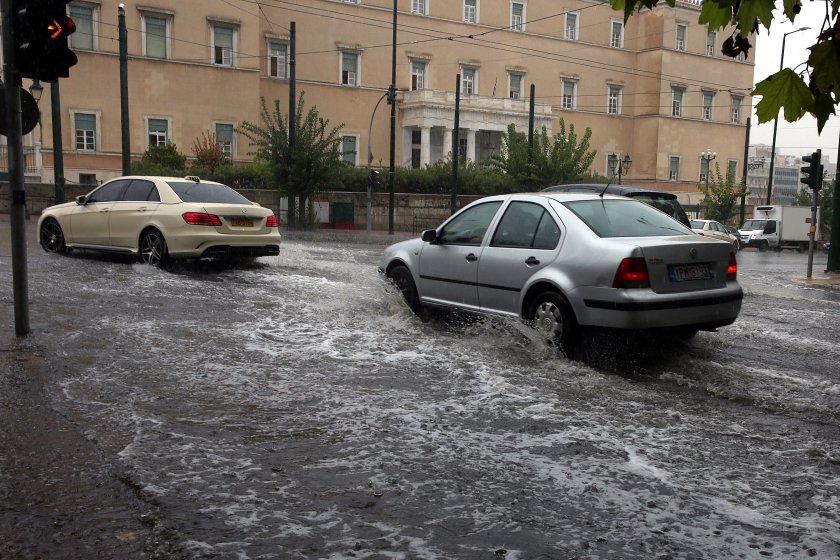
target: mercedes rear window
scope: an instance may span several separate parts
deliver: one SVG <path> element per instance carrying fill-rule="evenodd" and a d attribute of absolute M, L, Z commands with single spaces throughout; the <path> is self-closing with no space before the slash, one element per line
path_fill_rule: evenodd
<path fill-rule="evenodd" d="M 562 203 L 601 237 L 642 237 L 684 235 L 695 235 L 691 230 L 676 220 L 646 204 L 632 200 L 608 199 L 597 199 L 593 200 L 571 201 Z"/>
<path fill-rule="evenodd" d="M 214 183 L 197 183 L 190 181 L 167 181 L 169 185 L 180 199 L 184 202 L 199 203 L 216 203 L 231 204 L 252 205 L 248 199 L 229 187 L 225 185 Z"/>

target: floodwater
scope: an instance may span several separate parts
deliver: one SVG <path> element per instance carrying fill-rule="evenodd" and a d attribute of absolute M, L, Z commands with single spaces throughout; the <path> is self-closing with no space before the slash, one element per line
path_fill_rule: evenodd
<path fill-rule="evenodd" d="M 137 491 L 155 536 L 150 552 L 158 557 L 259 559 L 278 558 L 506 558 L 840 558 L 840 371 L 840 291 L 797 285 L 790 278 L 805 275 L 806 255 L 741 252 L 739 276 L 746 293 L 742 314 L 734 325 L 678 345 L 597 337 L 583 362 L 555 355 L 519 323 L 438 318 L 424 324 L 376 273 L 382 245 L 313 237 L 285 240 L 280 255 L 237 269 L 189 263 L 165 272 L 127 261 L 82 255 L 52 256 L 30 247 L 30 294 L 34 336 L 52 351 L 60 380 L 54 404 L 77 423 L 111 461 L 119 478 Z M 815 271 L 824 268 L 825 256 L 816 256 Z"/>

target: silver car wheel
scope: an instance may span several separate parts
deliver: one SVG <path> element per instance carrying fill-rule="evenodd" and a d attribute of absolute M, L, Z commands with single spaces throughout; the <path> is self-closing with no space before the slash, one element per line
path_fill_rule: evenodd
<path fill-rule="evenodd" d="M 544 301 L 537 308 L 534 317 L 534 325 L 536 329 L 550 340 L 557 339 L 561 339 L 565 328 L 562 314 L 559 308 L 552 302 Z"/>
<path fill-rule="evenodd" d="M 150 230 L 143 235 L 140 244 L 140 251 L 142 262 L 155 267 L 160 267 L 164 265 L 167 258 L 167 248 L 165 240 L 158 230 Z"/>
<path fill-rule="evenodd" d="M 553 290 L 540 293 L 532 300 L 526 317 L 534 328 L 545 338 L 548 343 L 558 347 L 567 354 L 577 344 L 577 326 L 573 311 L 564 296 Z"/>

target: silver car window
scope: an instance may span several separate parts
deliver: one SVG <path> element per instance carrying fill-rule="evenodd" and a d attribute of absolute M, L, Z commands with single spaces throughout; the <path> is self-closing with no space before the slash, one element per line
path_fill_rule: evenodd
<path fill-rule="evenodd" d="M 444 244 L 467 245 L 479 246 L 488 228 L 503 202 L 499 201 L 480 204 L 462 212 L 445 225 L 440 235 L 440 242 Z"/>
<path fill-rule="evenodd" d="M 559 229 L 554 221 L 542 206 L 534 203 L 514 201 L 508 206 L 496 229 L 491 245 L 498 247 L 521 247 L 543 249 L 554 249 L 559 241 L 560 235 Z"/>
<path fill-rule="evenodd" d="M 669 235 L 694 235 L 692 231 L 679 222 L 646 204 L 632 200 L 606 199 L 596 199 L 594 200 L 571 201 L 562 203 L 589 226 L 599 237 L 647 237 Z"/>

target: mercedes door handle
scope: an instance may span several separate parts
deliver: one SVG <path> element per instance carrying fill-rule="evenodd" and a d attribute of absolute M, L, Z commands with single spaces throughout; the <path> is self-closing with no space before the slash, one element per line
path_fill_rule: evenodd
<path fill-rule="evenodd" d="M 471 253 L 465 257 L 467 261 L 472 262 L 476 261 L 479 259 L 478 258 L 475 254 Z"/>
<path fill-rule="evenodd" d="M 540 261 L 531 255 L 525 262 L 526 265 L 532 266 L 539 265 Z"/>

